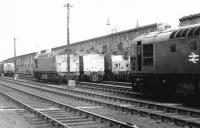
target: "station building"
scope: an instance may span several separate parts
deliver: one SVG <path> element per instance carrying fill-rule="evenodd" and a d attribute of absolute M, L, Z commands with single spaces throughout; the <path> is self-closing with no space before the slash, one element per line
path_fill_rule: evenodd
<path fill-rule="evenodd" d="M 147 33 L 151 32 L 165 29 L 170 27 L 171 26 L 167 25 L 155 23 L 156 24 L 152 24 L 123 31 L 114 33 L 107 35 L 90 39 L 70 44 L 70 47 L 71 53 L 79 53 L 84 52 L 89 53 L 91 52 L 103 54 L 108 52 L 112 54 L 130 54 L 131 50 L 131 46 L 130 45 L 131 43 L 136 37 L 145 33 Z M 67 45 L 63 45 L 63 46 L 56 47 L 51 49 L 51 51 L 57 51 L 65 49 Z"/>

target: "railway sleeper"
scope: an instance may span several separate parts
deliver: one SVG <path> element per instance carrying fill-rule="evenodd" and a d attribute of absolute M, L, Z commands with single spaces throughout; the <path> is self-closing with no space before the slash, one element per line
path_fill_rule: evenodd
<path fill-rule="evenodd" d="M 182 121 L 180 122 L 186 122 L 184 121 L 180 120 Z M 176 119 L 179 120 L 181 119 Z M 190 122 L 193 123 L 195 122 Z M 146 113 L 145 112 L 145 114 L 146 114 Z M 161 116 L 162 118 L 162 115 Z"/>
<path fill-rule="evenodd" d="M 88 118 L 78 117 L 79 116 L 75 117 L 53 117 L 57 120 L 66 120 L 70 121 L 77 120 L 81 120 L 82 119 L 83 120 Z"/>

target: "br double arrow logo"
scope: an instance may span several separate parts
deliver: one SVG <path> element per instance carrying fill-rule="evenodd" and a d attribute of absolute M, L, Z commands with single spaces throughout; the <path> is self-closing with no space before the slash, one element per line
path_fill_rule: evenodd
<path fill-rule="evenodd" d="M 189 56 L 189 61 L 194 62 L 192 63 L 197 63 L 198 60 L 199 62 L 199 55 L 197 55 L 193 53 L 192 52 Z"/>

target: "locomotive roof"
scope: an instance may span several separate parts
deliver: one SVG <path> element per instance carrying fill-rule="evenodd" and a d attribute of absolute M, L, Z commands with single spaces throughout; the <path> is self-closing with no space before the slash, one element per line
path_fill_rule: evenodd
<path fill-rule="evenodd" d="M 196 25 L 191 25 L 182 27 L 172 28 L 162 31 L 158 31 L 145 34 L 142 35 L 135 38 L 133 42 L 142 41 L 143 44 L 155 42 L 159 42 L 164 41 L 171 39 L 178 38 L 183 38 L 193 36 L 199 36 L 200 34 L 200 24 L 194 24 Z"/>
<path fill-rule="evenodd" d="M 53 51 L 45 53 L 39 54 L 36 55 L 35 58 L 42 57 L 56 56 L 57 55 L 67 54 L 65 49 L 61 49 L 63 50 L 60 50 L 56 52 Z"/>

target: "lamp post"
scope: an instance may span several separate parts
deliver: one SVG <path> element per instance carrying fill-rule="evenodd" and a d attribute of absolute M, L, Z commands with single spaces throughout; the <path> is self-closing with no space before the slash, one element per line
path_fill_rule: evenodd
<path fill-rule="evenodd" d="M 69 5 L 71 4 L 67 3 L 67 5 L 66 3 L 64 7 L 67 7 L 67 46 L 66 51 L 67 49 L 67 79 L 69 83 L 70 77 L 70 48 L 69 43 L 70 45 L 70 41 L 69 34 L 70 36 L 69 31 L 69 15 L 70 7 L 73 7 Z"/>

